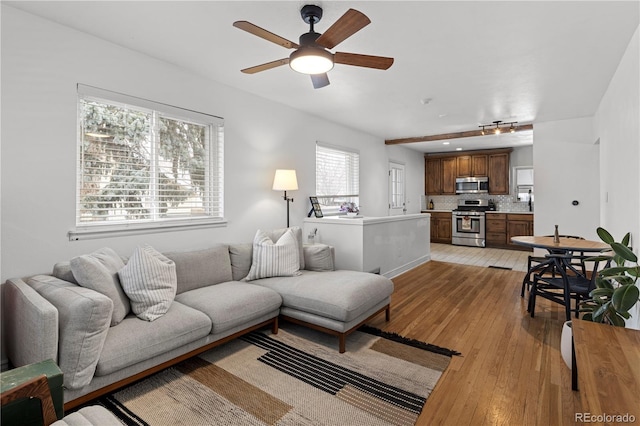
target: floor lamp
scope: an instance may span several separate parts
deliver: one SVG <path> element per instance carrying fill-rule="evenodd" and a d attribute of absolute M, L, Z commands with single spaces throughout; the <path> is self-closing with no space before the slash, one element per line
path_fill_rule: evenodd
<path fill-rule="evenodd" d="M 273 185 L 273 190 L 284 191 L 284 199 L 287 204 L 287 227 L 291 226 L 290 225 L 289 220 L 289 203 L 294 201 L 293 198 L 287 197 L 287 190 L 298 190 L 297 178 L 295 170 L 276 169 Z"/>

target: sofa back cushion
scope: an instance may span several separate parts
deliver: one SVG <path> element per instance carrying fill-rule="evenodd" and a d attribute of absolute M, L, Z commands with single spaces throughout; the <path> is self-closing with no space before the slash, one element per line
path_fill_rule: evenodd
<path fill-rule="evenodd" d="M 245 278 L 249 273 L 252 262 L 252 257 L 253 243 L 237 243 L 229 245 L 229 250 L 232 272 L 233 281 L 239 281 Z"/>
<path fill-rule="evenodd" d="M 89 384 L 93 376 L 109 330 L 113 308 L 113 302 L 109 297 L 91 289 L 81 287 L 48 275 L 39 275 L 27 279 L 27 283 L 54 306 L 58 311 L 59 337 L 58 358 L 57 362 L 64 374 L 64 386 L 70 389 L 79 389 Z"/>
<path fill-rule="evenodd" d="M 232 280 L 232 272 L 228 245 L 219 244 L 207 249 L 191 251 L 169 252 L 163 254 L 168 258 L 175 262 L 177 279 L 177 295 L 187 291 Z"/>

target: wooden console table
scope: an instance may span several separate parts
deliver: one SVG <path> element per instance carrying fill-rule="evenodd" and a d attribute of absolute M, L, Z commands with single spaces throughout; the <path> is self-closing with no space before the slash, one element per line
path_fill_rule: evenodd
<path fill-rule="evenodd" d="M 636 330 L 574 319 L 572 325 L 575 352 L 574 371 L 577 365 L 583 412 L 595 415 L 605 414 L 612 415 L 622 415 L 627 414 L 635 416 L 636 420 L 640 419 L 640 331 Z"/>

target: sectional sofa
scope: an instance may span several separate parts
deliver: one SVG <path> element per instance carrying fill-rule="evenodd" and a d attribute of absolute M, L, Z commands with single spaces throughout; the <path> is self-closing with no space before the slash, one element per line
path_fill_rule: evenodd
<path fill-rule="evenodd" d="M 333 269 L 335 251 L 327 245 L 303 245 L 300 227 L 266 232 L 258 231 L 252 244 L 220 244 L 204 249 L 180 252 L 159 253 L 148 246 L 140 246 L 128 260 L 107 248 L 54 265 L 52 274 L 7 280 L 4 299 L 6 343 L 9 360 L 15 367 L 53 358 L 64 372 L 65 408 L 69 409 L 246 333 L 269 326 L 274 334 L 278 332 L 279 318 L 298 323 L 338 336 L 340 352 L 345 352 L 345 337 L 370 318 L 386 310 L 388 321 L 393 283 L 385 277 L 367 273 Z M 155 282 L 165 283 L 147 288 L 139 283 Z"/>

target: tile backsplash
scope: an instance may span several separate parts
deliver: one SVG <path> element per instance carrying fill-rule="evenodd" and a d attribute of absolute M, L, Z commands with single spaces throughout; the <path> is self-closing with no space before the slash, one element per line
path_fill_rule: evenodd
<path fill-rule="evenodd" d="M 458 207 L 458 199 L 493 199 L 496 205 L 496 211 L 527 212 L 529 211 L 529 206 L 527 202 L 517 202 L 515 195 L 499 195 L 477 194 L 460 194 L 458 195 L 449 195 L 421 196 L 421 209 L 426 211 L 429 200 L 433 200 L 435 210 L 452 210 Z"/>

